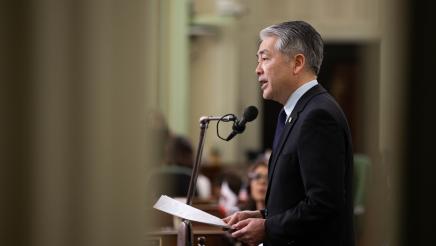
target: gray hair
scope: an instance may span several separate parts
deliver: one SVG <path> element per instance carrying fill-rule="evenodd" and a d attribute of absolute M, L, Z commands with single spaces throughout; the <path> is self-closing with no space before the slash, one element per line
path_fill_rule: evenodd
<path fill-rule="evenodd" d="M 276 44 L 276 49 L 289 57 L 298 53 L 302 53 L 305 57 L 308 64 L 309 64 L 310 68 L 316 75 L 319 73 L 323 58 L 323 41 L 319 33 L 309 24 L 303 21 L 289 21 L 267 27 L 261 30 L 259 34 L 261 41 L 268 37 L 274 36 L 279 38 Z"/>

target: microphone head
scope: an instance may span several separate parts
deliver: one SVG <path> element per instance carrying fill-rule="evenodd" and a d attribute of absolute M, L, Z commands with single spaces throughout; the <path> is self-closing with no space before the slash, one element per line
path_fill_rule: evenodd
<path fill-rule="evenodd" d="M 246 122 L 250 122 L 256 119 L 258 114 L 258 109 L 254 106 L 250 106 L 246 108 L 243 114 L 243 117 Z"/>
<path fill-rule="evenodd" d="M 258 111 L 256 107 L 254 106 L 250 106 L 246 108 L 243 114 L 241 121 L 236 120 L 232 128 L 234 132 L 238 133 L 242 133 L 245 129 L 245 126 L 247 122 L 253 121 L 257 117 L 258 113 Z"/>

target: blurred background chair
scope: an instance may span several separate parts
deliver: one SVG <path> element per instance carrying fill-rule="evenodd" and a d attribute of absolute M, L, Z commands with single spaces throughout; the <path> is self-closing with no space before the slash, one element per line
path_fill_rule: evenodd
<path fill-rule="evenodd" d="M 359 237 L 361 229 L 363 226 L 363 216 L 365 212 L 365 203 L 367 188 L 368 177 L 370 165 L 370 160 L 368 156 L 363 154 L 354 154 L 354 206 L 355 226 L 357 237 Z"/>

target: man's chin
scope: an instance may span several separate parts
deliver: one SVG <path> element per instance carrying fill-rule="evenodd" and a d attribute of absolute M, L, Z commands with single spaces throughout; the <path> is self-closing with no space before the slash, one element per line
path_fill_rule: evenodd
<path fill-rule="evenodd" d="M 263 92 L 262 95 L 263 99 L 268 100 L 272 100 L 272 99 L 271 95 L 265 92 Z"/>
<path fill-rule="evenodd" d="M 264 94 L 266 93 L 262 94 L 263 99 L 268 100 L 273 100 L 271 96 L 272 95 Z"/>

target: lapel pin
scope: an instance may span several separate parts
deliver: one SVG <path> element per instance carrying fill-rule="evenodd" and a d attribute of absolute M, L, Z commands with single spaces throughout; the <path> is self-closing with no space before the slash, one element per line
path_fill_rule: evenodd
<path fill-rule="evenodd" d="M 289 124 L 292 120 L 292 117 L 289 117 L 288 122 Z"/>

